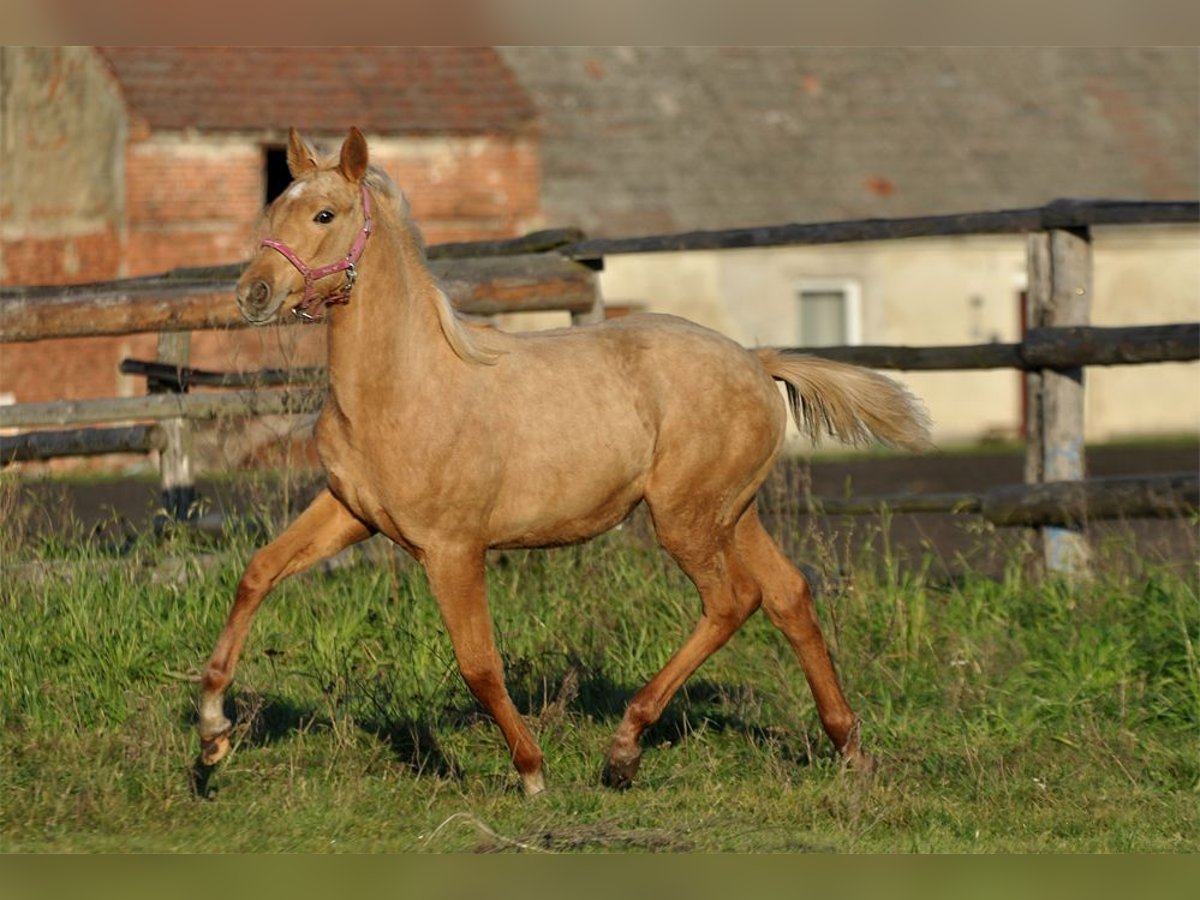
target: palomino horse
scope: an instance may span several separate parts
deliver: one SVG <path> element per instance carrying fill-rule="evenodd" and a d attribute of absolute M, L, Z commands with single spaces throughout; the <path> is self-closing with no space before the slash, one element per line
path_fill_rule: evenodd
<path fill-rule="evenodd" d="M 924 447 L 928 426 L 918 403 L 897 383 L 864 369 L 775 350 L 750 351 L 711 331 L 675 317 L 647 315 L 542 333 L 509 334 L 458 319 L 425 263 L 422 244 L 399 189 L 369 161 L 364 136 L 352 128 L 337 157 L 321 160 L 293 130 L 287 158 L 295 182 L 266 210 L 267 237 L 237 283 L 237 303 L 250 323 L 270 322 L 286 307 L 304 317 L 328 317 L 328 395 L 315 430 L 328 485 L 284 533 L 253 556 L 239 583 L 231 612 L 204 672 L 199 707 L 201 762 L 210 766 L 227 754 L 231 726 L 222 701 L 257 607 L 278 582 L 379 531 L 424 565 L 464 680 L 501 729 L 526 793 L 543 791 L 542 752 L 508 695 L 493 634 L 485 591 L 485 550 L 566 545 L 612 528 L 645 500 L 659 541 L 699 590 L 703 613 L 684 645 L 632 699 L 611 743 L 604 777 L 613 787 L 630 785 L 640 762 L 639 740 L 683 683 L 760 605 L 793 646 L 813 694 L 824 729 L 847 762 L 870 765 L 860 745 L 857 721 L 838 683 L 805 579 L 780 551 L 759 522 L 754 498 L 782 446 L 788 406 L 774 382 L 785 383 L 794 417 L 807 432 L 859 443 L 873 436 L 893 446 Z"/>

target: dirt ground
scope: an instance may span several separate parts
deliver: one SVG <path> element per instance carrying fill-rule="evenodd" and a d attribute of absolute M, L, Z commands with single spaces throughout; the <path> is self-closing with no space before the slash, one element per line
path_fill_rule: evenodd
<path fill-rule="evenodd" d="M 844 569 L 863 562 L 897 559 L 906 565 L 926 565 L 950 578 L 968 569 L 998 575 L 1029 533 L 1019 528 L 992 529 L 976 516 L 943 514 L 840 516 L 811 516 L 805 513 L 804 491 L 818 498 L 883 495 L 912 492 L 974 492 L 1022 481 L 1023 456 L 1019 448 L 921 456 L 820 458 L 782 462 L 765 486 L 760 500 L 764 519 L 795 559 L 824 570 Z M 115 548 L 133 535 L 151 530 L 159 500 L 157 480 L 145 476 L 120 480 L 38 480 L 21 484 L 17 494 L 23 512 L 20 523 L 27 533 L 85 537 Z M 197 485 L 202 509 L 209 514 L 246 518 L 266 516 L 269 532 L 292 517 L 321 486 L 318 472 L 289 479 L 286 512 L 279 480 L 256 475 L 218 480 L 203 480 Z M 1099 554 L 1109 554 L 1115 548 L 1176 567 L 1195 568 L 1200 540 L 1193 520 L 1180 519 L 1101 522 L 1090 527 L 1089 538 Z M 1148 474 L 1198 470 L 1200 449 L 1195 443 L 1166 446 L 1102 446 L 1087 449 L 1087 470 L 1093 476 Z M 17 522 L 11 514 L 6 528 Z"/>

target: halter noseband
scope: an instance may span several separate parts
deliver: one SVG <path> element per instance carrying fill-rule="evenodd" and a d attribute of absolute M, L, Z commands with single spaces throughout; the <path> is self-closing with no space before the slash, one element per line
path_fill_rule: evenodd
<path fill-rule="evenodd" d="M 369 196 L 365 185 L 360 183 L 364 222 L 347 255 L 337 262 L 316 268 L 309 267 L 285 242 L 270 238 L 262 239 L 260 246 L 276 250 L 288 260 L 304 278 L 304 291 L 302 299 L 292 310 L 293 315 L 307 322 L 321 322 L 325 315 L 325 308 L 332 305 L 348 303 L 357 277 L 356 265 L 362 254 L 367 240 L 373 229 Z M 317 298 L 315 283 L 321 279 L 340 272 L 346 272 L 346 279 L 340 288 L 329 295 Z"/>

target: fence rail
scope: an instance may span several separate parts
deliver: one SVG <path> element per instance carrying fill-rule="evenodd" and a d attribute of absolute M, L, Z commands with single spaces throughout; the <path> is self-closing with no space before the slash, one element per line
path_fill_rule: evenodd
<path fill-rule="evenodd" d="M 1022 342 L 951 346 L 913 347 L 889 345 L 864 345 L 812 348 L 803 348 L 805 352 L 831 359 L 879 369 L 910 371 L 978 370 L 1006 368 L 1028 371 L 1050 369 L 1192 361 L 1200 359 L 1200 322 L 1167 325 L 1108 328 L 1079 326 L 1030 329 Z"/>
<path fill-rule="evenodd" d="M 237 388 L 261 388 L 321 382 L 326 376 L 326 369 L 321 366 L 285 368 L 271 368 L 241 372 L 220 372 L 154 361 L 147 361 L 127 358 L 121 361 L 118 368 L 122 374 L 146 377 L 149 386 L 158 386 L 171 391 L 185 391 L 192 387 Z"/>
<path fill-rule="evenodd" d="M 813 506 L 825 515 L 854 515 L 875 513 L 885 510 L 892 513 L 971 513 L 997 526 L 1082 525 L 1090 521 L 1127 518 L 1173 518 L 1196 513 L 1200 508 L 1200 474 L 1193 472 L 1178 472 L 1151 476 L 1125 476 L 1089 479 L 1081 482 L 1049 482 L 1037 485 L 1005 485 L 982 493 L 956 492 L 820 499 Z"/>
<path fill-rule="evenodd" d="M 242 390 L 226 392 L 180 393 L 163 393 L 138 396 L 22 404 L 0 407 L 0 428 L 34 428 L 78 424 L 85 425 L 134 420 L 164 420 L 180 418 L 190 420 L 212 420 L 222 417 L 276 415 L 317 411 L 324 395 L 323 389 L 309 387 L 272 390 Z"/>
<path fill-rule="evenodd" d="M 638 237 L 588 239 L 573 229 L 542 231 L 512 240 L 435 245 L 429 249 L 430 264 L 458 310 L 478 315 L 565 309 L 577 324 L 596 320 L 603 314 L 595 275 L 606 255 L 806 245 L 986 234 L 1027 234 L 1029 283 L 1026 317 L 1031 327 L 1019 343 L 931 347 L 877 346 L 807 348 L 805 352 L 880 369 L 937 371 L 1007 368 L 1025 372 L 1029 427 L 1026 437 L 1026 483 L 985 493 L 826 500 L 818 504 L 827 514 L 877 511 L 881 502 L 897 512 L 970 511 L 1001 525 L 1038 526 L 1047 569 L 1071 573 L 1088 567 L 1080 527 L 1085 520 L 1127 515 L 1157 516 L 1197 510 L 1200 487 L 1194 473 L 1126 480 L 1083 480 L 1083 396 L 1085 367 L 1200 360 L 1200 322 L 1110 329 L 1090 326 L 1091 228 L 1114 225 L 1199 223 L 1200 203 L 1059 200 L 1042 207 L 956 215 L 801 224 Z M 124 360 L 121 371 L 147 377 L 149 396 L 0 406 L 0 428 L 39 428 L 137 421 L 155 424 L 22 434 L 0 438 L 0 463 L 65 455 L 159 451 L 168 506 L 178 511 L 187 507 L 189 422 L 226 416 L 257 416 L 313 412 L 321 403 L 323 373 L 317 368 L 222 374 L 188 367 L 188 331 L 244 327 L 230 296 L 241 266 L 178 269 L 160 276 L 89 285 L 0 287 L 0 342 L 160 332 L 158 361 Z M 187 392 L 197 386 L 236 388 L 222 392 Z"/>
<path fill-rule="evenodd" d="M 240 328 L 248 327 L 232 299 L 237 275 L 225 266 L 205 273 L 190 269 L 149 278 L 86 286 L 0 288 L 0 342 L 24 342 L 55 338 L 108 336 L 153 332 Z M 472 259 L 459 258 L 431 260 L 430 266 L 458 311 L 476 315 L 554 310 L 584 315 L 593 309 L 597 295 L 594 269 L 552 252 Z"/>
<path fill-rule="evenodd" d="M 0 464 L 51 459 L 61 457 L 103 455 L 122 453 L 146 453 L 164 450 L 167 438 L 164 430 L 155 424 L 110 428 L 92 428 L 51 431 L 39 431 L 0 437 Z"/>
<path fill-rule="evenodd" d="M 562 246 L 559 252 L 574 259 L 592 259 L 616 254 L 759 248 L 889 240 L 925 237 L 946 237 L 991 234 L 1020 234 L 1118 225 L 1195 223 L 1200 221 L 1200 201 L 1174 202 L 1060 199 L 1039 207 L 998 211 L 903 218 L 883 218 L 703 231 L 624 238 L 599 238 L 582 240 Z"/>

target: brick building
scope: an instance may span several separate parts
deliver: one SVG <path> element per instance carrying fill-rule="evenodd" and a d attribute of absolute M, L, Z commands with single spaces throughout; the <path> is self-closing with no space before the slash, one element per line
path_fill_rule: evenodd
<path fill-rule="evenodd" d="M 230 263 L 249 258 L 256 214 L 288 182 L 284 146 L 289 125 L 334 147 L 352 124 L 364 130 L 375 158 L 404 188 L 429 242 L 512 236 L 541 225 L 538 144 L 534 107 L 501 58 L 489 48 L 0 48 L 0 136 L 4 174 L 0 182 L 0 281 L 5 284 L 76 283 L 158 273 L 175 267 Z M 0 401 L 19 402 L 131 394 L 145 389 L 143 381 L 118 375 L 117 362 L 124 356 L 152 357 L 155 337 L 146 336 L 0 345 Z M 323 350 L 318 329 L 201 334 L 193 341 L 192 364 L 220 368 L 313 362 Z"/>

